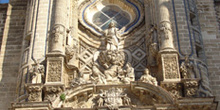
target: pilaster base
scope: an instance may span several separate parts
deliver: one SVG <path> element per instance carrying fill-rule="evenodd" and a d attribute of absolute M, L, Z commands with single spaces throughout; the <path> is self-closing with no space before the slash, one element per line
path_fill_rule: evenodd
<path fill-rule="evenodd" d="M 178 52 L 172 49 L 170 50 L 164 50 L 159 52 L 158 57 L 159 72 L 157 76 L 157 78 L 159 81 L 168 82 L 175 82 L 180 81 L 179 63 L 178 56 Z"/>

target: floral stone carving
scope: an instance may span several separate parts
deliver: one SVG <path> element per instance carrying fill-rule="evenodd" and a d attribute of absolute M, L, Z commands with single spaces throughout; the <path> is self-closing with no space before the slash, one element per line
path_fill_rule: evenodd
<path fill-rule="evenodd" d="M 60 82 L 61 81 L 62 67 L 62 61 L 60 60 L 50 60 L 49 63 L 48 67 L 49 65 L 48 74 L 47 81 L 50 82 Z"/>
<path fill-rule="evenodd" d="M 40 84 L 27 84 L 26 87 L 28 94 L 28 101 L 31 102 L 38 102 L 42 101 L 42 85 Z"/>

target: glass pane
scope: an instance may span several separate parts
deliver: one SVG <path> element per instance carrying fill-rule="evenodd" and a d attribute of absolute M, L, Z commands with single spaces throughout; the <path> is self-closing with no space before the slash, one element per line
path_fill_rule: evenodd
<path fill-rule="evenodd" d="M 130 21 L 130 18 L 128 14 L 124 12 L 121 12 L 121 13 L 114 17 L 114 20 L 122 26 L 123 26 L 127 25 Z"/>
<path fill-rule="evenodd" d="M 109 16 L 111 18 L 117 14 L 119 11 L 120 13 L 120 8 L 116 7 L 118 6 L 109 5 L 111 6 L 106 6 L 106 7 L 102 9 L 102 12 Z"/>
<path fill-rule="evenodd" d="M 104 30 L 108 29 L 109 25 L 112 21 L 112 20 L 110 20 L 104 24 L 101 28 L 103 30 Z M 118 24 L 117 23 L 117 22 L 113 20 L 113 22 L 114 22 L 117 28 L 120 29 L 123 27 Z"/>
<path fill-rule="evenodd" d="M 92 18 L 94 24 L 97 24 L 95 25 L 100 26 L 108 20 L 110 19 L 103 14 L 104 13 L 98 12 L 93 16 L 93 20 Z"/>

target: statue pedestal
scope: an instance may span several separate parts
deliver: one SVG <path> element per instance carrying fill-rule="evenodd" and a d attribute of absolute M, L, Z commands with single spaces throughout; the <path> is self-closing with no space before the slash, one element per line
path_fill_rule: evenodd
<path fill-rule="evenodd" d="M 172 49 L 168 50 L 168 49 L 164 50 L 161 50 L 158 55 L 159 71 L 158 76 L 157 74 L 157 78 L 159 81 L 168 82 L 175 82 L 180 81 L 180 76 L 179 67 L 178 52 L 176 50 Z"/>

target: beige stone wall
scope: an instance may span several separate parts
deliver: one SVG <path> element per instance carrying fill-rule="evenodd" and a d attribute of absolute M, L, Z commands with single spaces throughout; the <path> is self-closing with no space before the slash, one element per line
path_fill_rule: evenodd
<path fill-rule="evenodd" d="M 3 35 L 4 27 L 6 16 L 8 4 L 0 4 L 0 47 L 1 49 L 2 37 Z"/>
<path fill-rule="evenodd" d="M 23 33 L 25 21 L 26 9 L 26 5 L 27 0 L 10 0 L 10 4 L 8 7 L 7 16 L 5 24 L 3 36 L 2 41 L 1 51 L 0 60 L 0 96 L 1 94 L 0 103 L 0 110 L 6 110 L 11 104 L 15 99 L 16 89 L 16 83 L 18 74 L 20 58 L 21 56 L 21 49 Z"/>
<path fill-rule="evenodd" d="M 217 11 L 219 15 L 220 8 L 219 7 L 220 5 L 217 5 L 216 10 L 215 12 L 215 9 L 213 0 L 197 0 L 197 5 L 198 9 L 199 17 L 203 38 L 205 53 L 207 58 L 207 62 L 209 73 L 210 83 L 212 90 L 214 97 L 215 95 L 215 100 L 219 102 L 220 100 L 220 77 L 220 59 L 219 61 L 220 55 L 220 46 L 219 42 L 220 42 L 219 30 L 218 30 L 219 28 L 216 15 L 216 11 Z M 218 108 L 218 110 L 220 109 L 220 105 Z M 218 17 L 219 19 L 219 16 Z"/>

